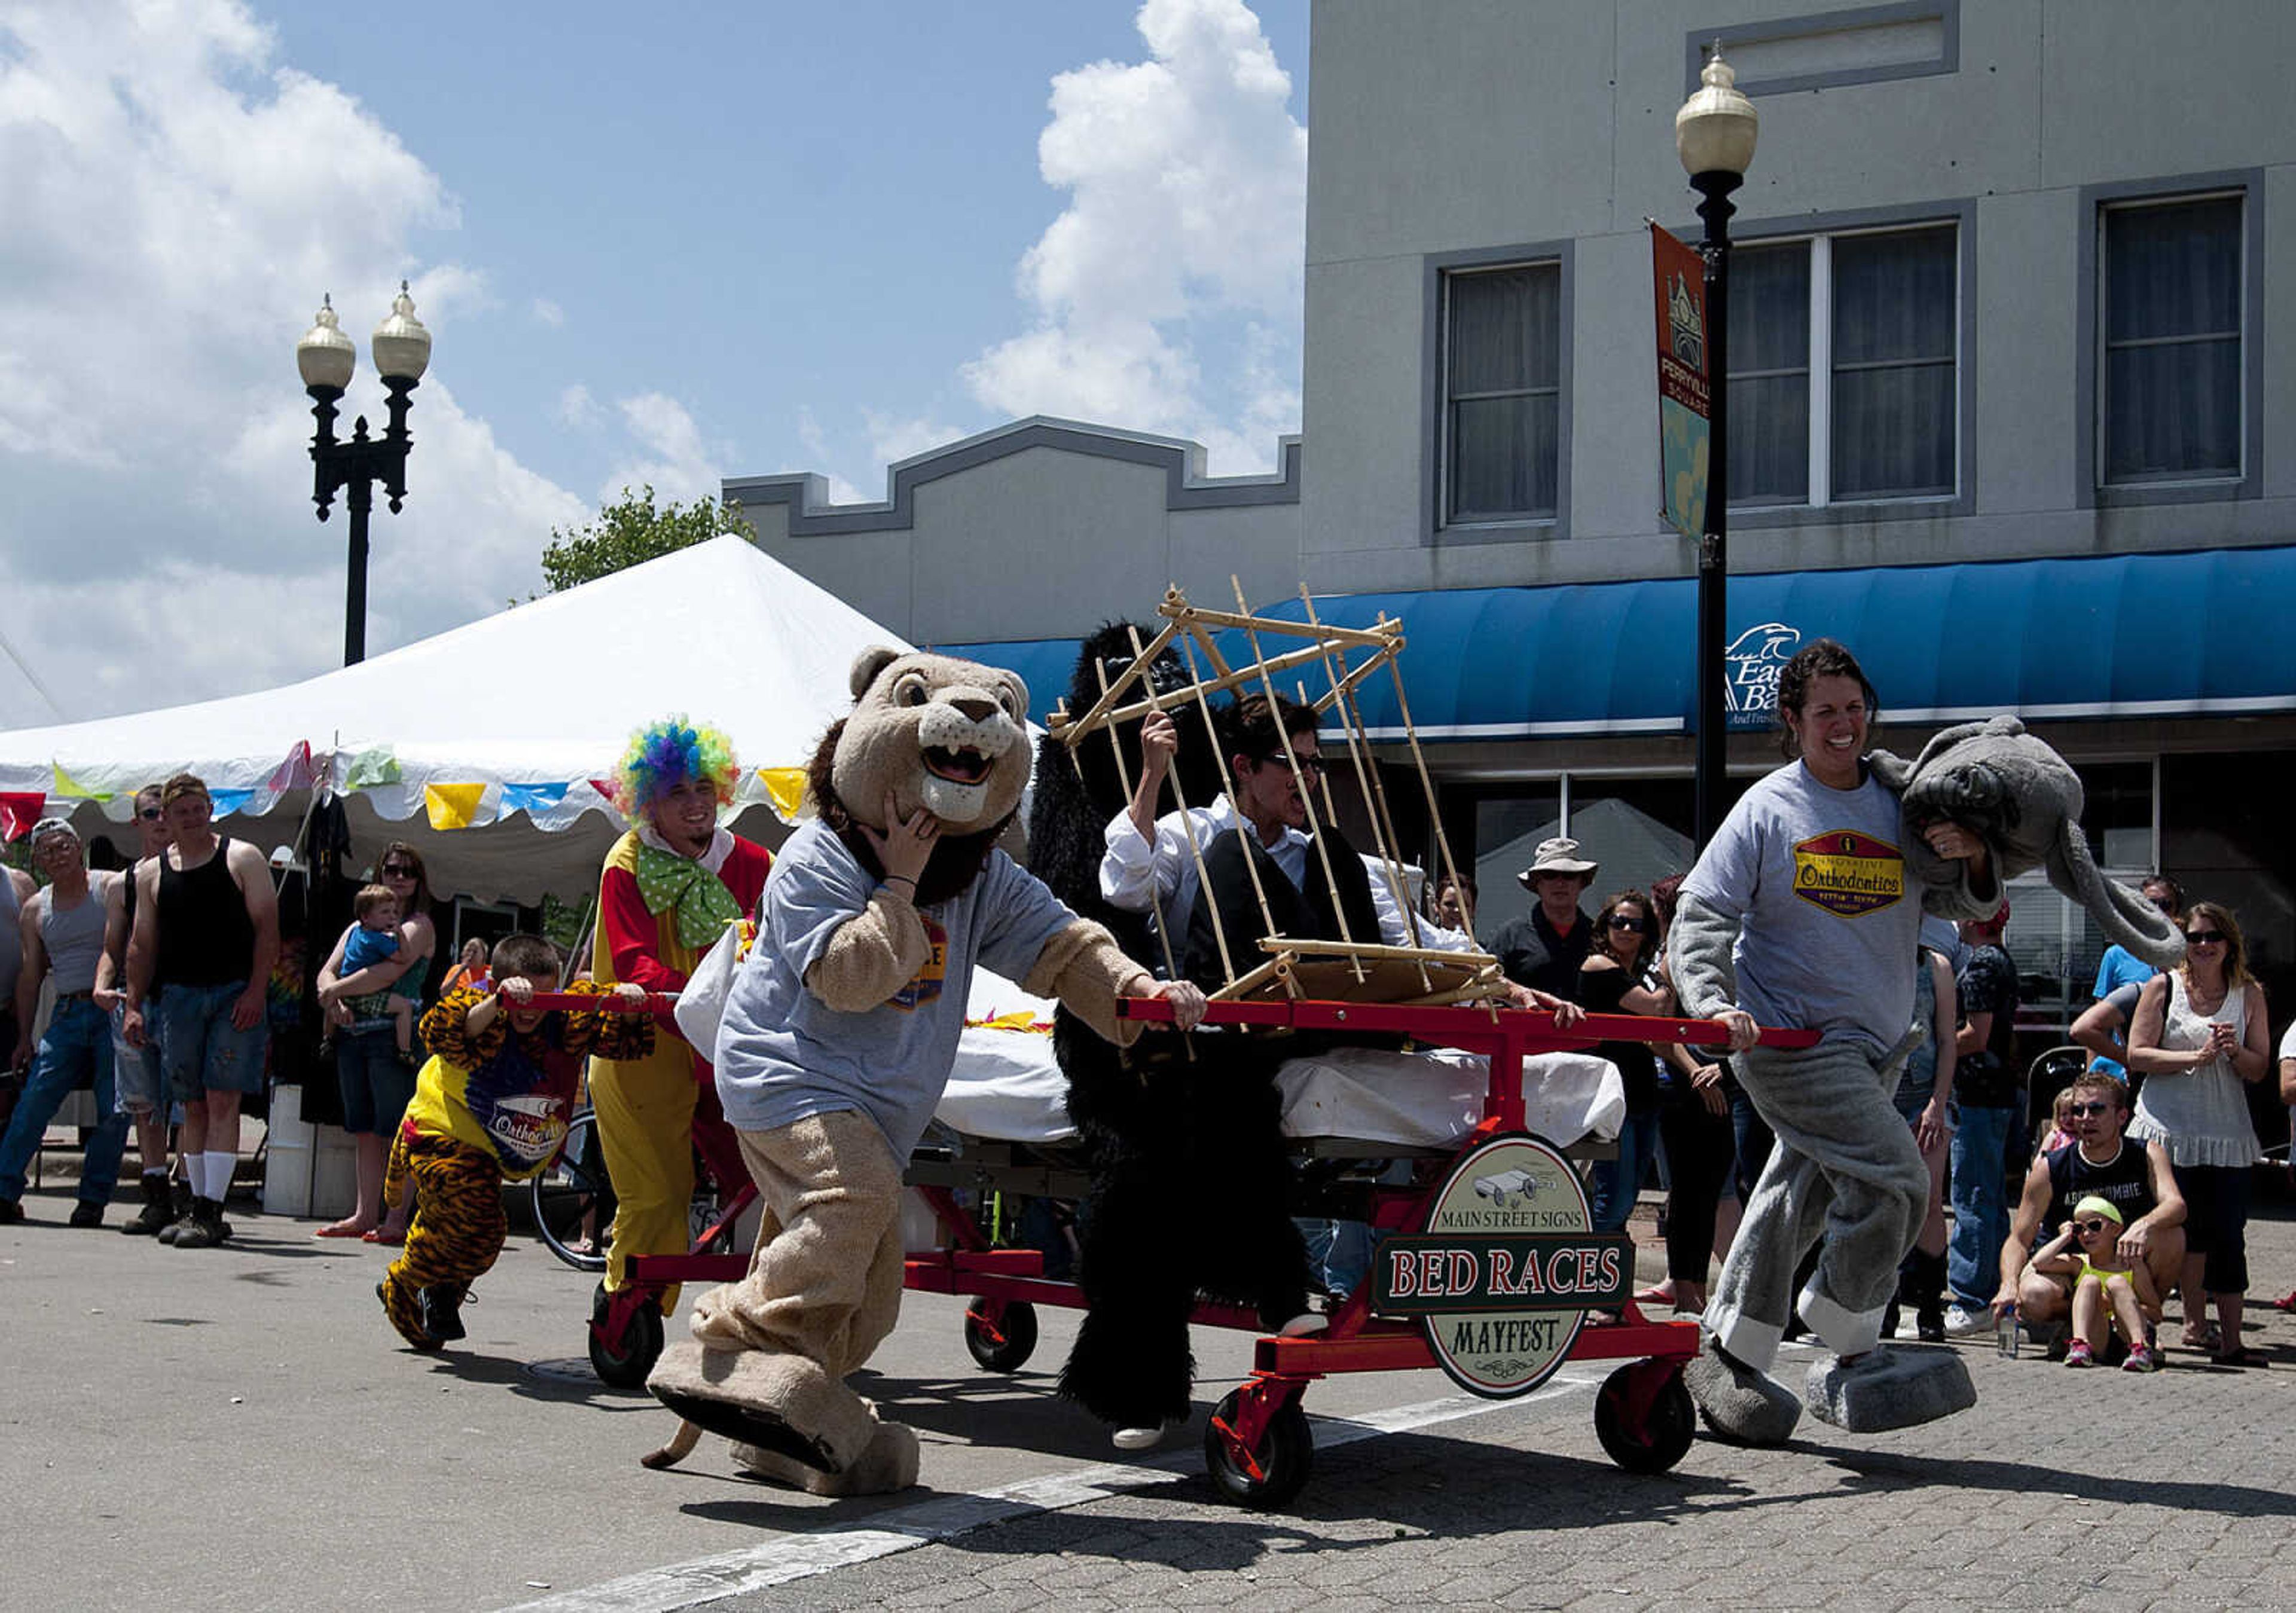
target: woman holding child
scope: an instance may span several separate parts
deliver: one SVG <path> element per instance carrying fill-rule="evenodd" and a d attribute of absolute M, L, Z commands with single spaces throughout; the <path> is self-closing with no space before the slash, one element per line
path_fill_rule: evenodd
<path fill-rule="evenodd" d="M 317 1238 L 352 1238 L 396 1246 L 404 1240 L 406 1208 L 393 1206 L 386 1216 L 381 1206 L 385 1159 L 414 1093 L 421 1048 L 409 1043 L 410 1057 L 402 1057 L 389 1009 L 392 997 L 404 1002 L 409 1013 L 418 1011 L 437 941 L 425 864 L 414 847 L 402 840 L 388 844 L 377 864 L 375 885 L 394 902 L 398 916 L 387 937 L 367 932 L 362 944 L 363 925 L 356 918 L 338 940 L 318 976 L 317 993 L 325 1022 L 333 1030 L 336 1069 L 342 1095 L 345 1129 L 354 1137 L 357 1197 L 349 1215 L 316 1231 Z M 375 960 L 356 967 L 348 961 L 356 942 L 360 957 Z"/>

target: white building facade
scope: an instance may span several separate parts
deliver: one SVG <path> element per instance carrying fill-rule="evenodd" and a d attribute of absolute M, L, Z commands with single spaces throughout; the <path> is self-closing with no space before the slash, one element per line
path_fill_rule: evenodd
<path fill-rule="evenodd" d="M 1716 38 L 1761 114 L 1760 143 L 1732 223 L 1729 535 L 1734 776 L 1768 766 L 1764 678 L 1800 642 L 1831 634 L 1864 658 L 1885 708 L 1881 741 L 1910 752 L 1940 722 L 2013 709 L 2081 766 L 2099 859 L 2125 872 L 2161 865 L 2239 913 L 2261 974 L 2296 1000 L 2296 856 L 2284 825 L 2296 787 L 2296 456 L 2279 448 L 2296 413 L 2296 115 L 2283 84 L 2296 51 L 2296 8 L 2280 0 L 2219 0 L 2202 9 L 2120 0 L 1912 0 L 1822 12 L 1753 0 L 1319 0 L 1313 17 L 1303 428 L 1271 479 L 1207 479 L 1190 446 L 1070 422 L 1026 421 L 898 466 L 884 504 L 826 508 L 806 477 L 727 482 L 769 551 L 909 636 L 1016 665 L 1047 704 L 1066 679 L 1065 649 L 1107 616 L 1144 614 L 1169 581 L 1225 604 L 1233 572 L 1257 605 L 1312 589 L 1330 620 L 1388 610 L 1413 630 L 1405 662 L 1455 849 L 1480 871 L 1486 932 L 1519 908 L 1526 844 L 1564 825 L 1605 862 L 1601 888 L 1646 883 L 1689 857 L 1694 552 L 1660 520 L 1648 217 L 1698 239 L 1670 123 Z M 2054 902 L 2032 900 L 2010 931 L 2042 1025 L 2079 1006 L 2101 941 Z"/>

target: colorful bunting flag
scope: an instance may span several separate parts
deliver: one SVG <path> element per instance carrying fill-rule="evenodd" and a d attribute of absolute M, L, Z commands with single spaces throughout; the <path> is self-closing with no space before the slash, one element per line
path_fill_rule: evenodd
<path fill-rule="evenodd" d="M 256 791 L 247 788 L 227 789 L 210 789 L 209 795 L 212 815 L 215 818 L 221 818 L 237 811 L 250 800 Z"/>
<path fill-rule="evenodd" d="M 45 814 L 47 798 L 45 792 L 0 792 L 0 839 L 12 840 L 22 838 Z"/>
<path fill-rule="evenodd" d="M 390 746 L 378 746 L 358 753 L 351 758 L 343 788 L 348 790 L 401 782 L 400 767 L 394 750 Z"/>
<path fill-rule="evenodd" d="M 776 814 L 785 822 L 795 822 L 803 799 L 807 780 L 807 770 L 796 766 L 758 769 L 757 776 L 762 782 L 767 798 Z"/>
<path fill-rule="evenodd" d="M 53 780 L 50 793 L 59 798 L 102 802 L 111 799 L 111 792 L 98 792 L 90 790 L 75 780 L 57 763 L 51 761 Z"/>
<path fill-rule="evenodd" d="M 291 790 L 310 788 L 316 781 L 316 774 L 308 741 L 299 741 L 270 778 L 266 789 L 275 794 Z"/>
<path fill-rule="evenodd" d="M 504 782 L 500 806 L 504 813 L 522 809 L 531 814 L 547 811 L 561 803 L 570 787 L 570 783 L 521 783 Z"/>
<path fill-rule="evenodd" d="M 425 806 L 430 826 L 434 831 L 446 831 L 470 827 L 476 815 L 488 786 L 482 782 L 429 784 L 424 785 Z"/>

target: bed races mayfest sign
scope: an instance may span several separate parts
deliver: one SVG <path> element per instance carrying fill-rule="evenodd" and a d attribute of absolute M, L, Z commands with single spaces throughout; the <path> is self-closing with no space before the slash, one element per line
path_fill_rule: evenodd
<path fill-rule="evenodd" d="M 1483 1143 L 1457 1162 L 1433 1203 L 1422 1232 L 1393 1235 L 1379 1244 L 1374 1262 L 1372 1310 L 1385 1315 L 1420 1317 L 1439 1364 L 1462 1387 L 1489 1398 L 1521 1395 L 1545 1382 L 1566 1359 L 1590 1308 L 1613 1309 L 1626 1303 L 1632 1279 L 1632 1246 L 1626 1236 L 1595 1234 L 1587 1196 L 1575 1171 L 1552 1145 L 1528 1135 L 1507 1135 Z"/>

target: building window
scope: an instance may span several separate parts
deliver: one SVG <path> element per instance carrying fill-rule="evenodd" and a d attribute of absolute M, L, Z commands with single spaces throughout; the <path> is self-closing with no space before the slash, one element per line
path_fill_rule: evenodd
<path fill-rule="evenodd" d="M 1948 224 L 1746 244 L 1733 252 L 1730 274 L 1729 484 L 1732 506 L 1793 505 L 1950 496 L 1957 491 L 1959 250 L 1956 226 Z"/>
<path fill-rule="evenodd" d="M 2109 485 L 2240 477 L 2243 473 L 2243 196 L 2235 194 L 2157 202 L 2109 205 L 2103 210 L 2103 355 L 2099 430 L 2103 479 Z"/>
<path fill-rule="evenodd" d="M 1444 279 L 1446 334 L 1443 512 L 1446 523 L 1554 520 L 1557 512 L 1560 471 L 1561 345 L 1561 271 L 1555 264 L 1449 273 Z"/>

